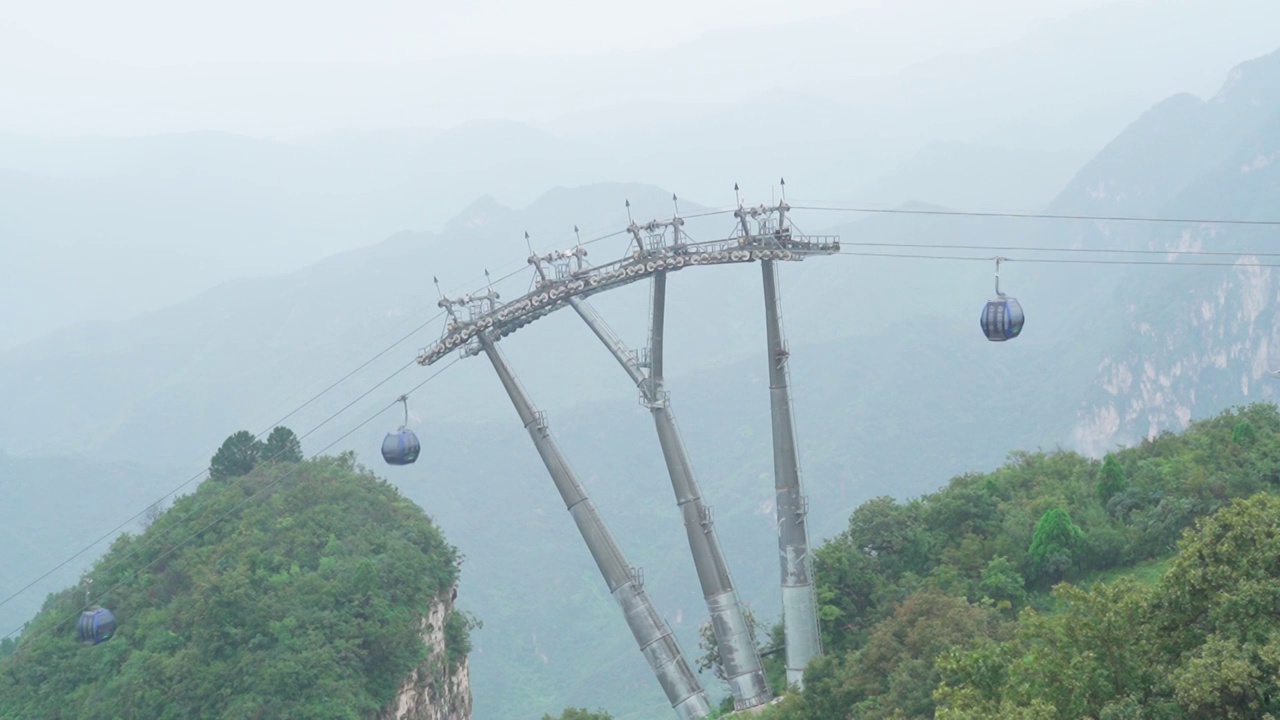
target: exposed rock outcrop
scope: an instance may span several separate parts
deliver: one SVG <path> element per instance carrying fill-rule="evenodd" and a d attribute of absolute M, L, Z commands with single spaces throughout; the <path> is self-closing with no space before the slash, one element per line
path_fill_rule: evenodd
<path fill-rule="evenodd" d="M 472 698 L 470 683 L 468 658 L 463 656 L 450 668 L 446 646 L 445 626 L 452 610 L 454 593 L 449 597 L 441 598 L 432 604 L 427 615 L 421 621 L 421 635 L 430 652 L 427 659 L 406 678 L 394 700 L 376 716 L 376 720 L 470 720 L 472 713 Z"/>

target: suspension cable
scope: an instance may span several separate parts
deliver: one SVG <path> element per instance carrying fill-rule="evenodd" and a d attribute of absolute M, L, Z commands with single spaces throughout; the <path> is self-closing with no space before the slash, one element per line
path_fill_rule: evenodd
<path fill-rule="evenodd" d="M 1260 226 L 1280 226 L 1280 220 L 1262 220 L 1203 218 L 1183 218 L 1140 216 L 1120 216 L 1053 213 L 1024 213 L 1016 212 L 897 208 L 851 207 L 808 205 L 794 205 L 790 209 L 799 210 L 884 214 L 1023 219 L 1037 219 L 1124 222 Z"/>

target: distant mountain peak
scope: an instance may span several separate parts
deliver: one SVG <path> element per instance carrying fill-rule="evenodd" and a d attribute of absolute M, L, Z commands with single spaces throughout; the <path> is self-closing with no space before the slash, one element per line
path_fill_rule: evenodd
<path fill-rule="evenodd" d="M 1280 49 L 1269 54 L 1247 61 L 1236 66 L 1230 71 L 1226 80 L 1218 92 L 1209 102 L 1216 104 L 1239 103 L 1254 105 L 1274 105 L 1280 92 Z"/>
<path fill-rule="evenodd" d="M 474 230 L 488 225 L 510 214 L 513 210 L 499 203 L 492 195 L 484 195 L 471 203 L 446 224 L 446 231 L 455 232 Z"/>
<path fill-rule="evenodd" d="M 647 183 L 610 181 L 594 183 L 572 187 L 558 186 L 546 191 L 529 205 L 528 210 L 538 214 L 560 216 L 567 223 L 571 223 L 574 217 L 583 213 L 586 208 L 612 208 L 620 224 L 625 222 L 625 203 L 630 201 L 637 220 L 648 219 L 649 215 L 665 217 L 675 211 L 671 201 L 672 190 Z M 701 205 L 689 200 L 682 199 L 679 205 L 684 212 L 702 209 Z"/>
<path fill-rule="evenodd" d="M 1233 67 L 1218 93 L 1206 102 L 1189 93 L 1177 93 L 1152 106 L 1093 158 L 1049 208 L 1056 212 L 1093 212 L 1104 206 L 1107 212 L 1157 213 L 1203 173 L 1232 163 L 1243 145 L 1280 110 L 1280 49 Z"/>

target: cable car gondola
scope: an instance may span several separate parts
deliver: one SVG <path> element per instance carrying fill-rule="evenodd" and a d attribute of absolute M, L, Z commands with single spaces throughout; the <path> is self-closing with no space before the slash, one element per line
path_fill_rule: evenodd
<path fill-rule="evenodd" d="M 993 342 L 1003 342 L 1017 337 L 1023 329 L 1025 318 L 1023 310 L 1017 299 L 1002 292 L 999 287 L 999 264 L 1005 258 L 997 257 L 995 283 L 996 297 L 986 303 L 980 319 L 980 324 L 986 338 Z"/>
<path fill-rule="evenodd" d="M 87 645 L 95 645 L 106 641 L 113 637 L 116 629 L 116 620 L 112 612 L 105 608 L 95 607 L 81 613 L 77 627 L 78 640 Z"/>
<path fill-rule="evenodd" d="M 415 434 L 407 428 L 408 422 L 407 396 L 402 396 L 397 400 L 404 404 L 405 421 L 398 431 L 389 433 L 385 437 L 381 449 L 384 460 L 391 465 L 402 466 L 414 463 L 420 454 L 421 448 L 419 441 Z"/>

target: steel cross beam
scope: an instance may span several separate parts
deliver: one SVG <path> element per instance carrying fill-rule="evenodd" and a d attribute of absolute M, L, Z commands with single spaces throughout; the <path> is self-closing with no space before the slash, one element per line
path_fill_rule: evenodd
<path fill-rule="evenodd" d="M 557 263 L 557 276 L 538 283 L 534 290 L 507 303 L 492 302 L 486 311 L 474 312 L 466 321 L 451 317 L 444 334 L 438 341 L 421 351 L 417 360 L 420 365 L 429 366 L 455 350 L 463 348 L 472 356 L 482 351 L 476 339 L 479 332 L 486 331 L 497 341 L 537 319 L 567 306 L 569 297 L 586 297 L 650 277 L 659 272 L 674 272 L 690 266 L 744 263 L 760 260 L 800 261 L 811 255 L 830 255 L 840 252 L 839 239 L 833 236 L 805 236 L 794 233 L 791 228 L 770 221 L 771 215 L 784 213 L 789 208 L 783 203 L 773 207 L 762 207 L 737 211 L 757 220 L 760 226 L 755 232 L 740 232 L 729 238 L 693 243 L 644 243 L 625 258 L 598 266 L 587 265 L 583 260 L 587 251 L 580 246 L 571 251 L 556 253 L 546 258 L 529 257 L 531 265 L 543 259 L 562 260 L 576 257 L 578 268 L 567 262 Z M 653 230 L 662 223 L 655 222 L 642 226 L 632 224 L 629 229 L 638 240 L 641 230 Z M 471 305 L 481 296 L 467 295 L 453 304 Z"/>

